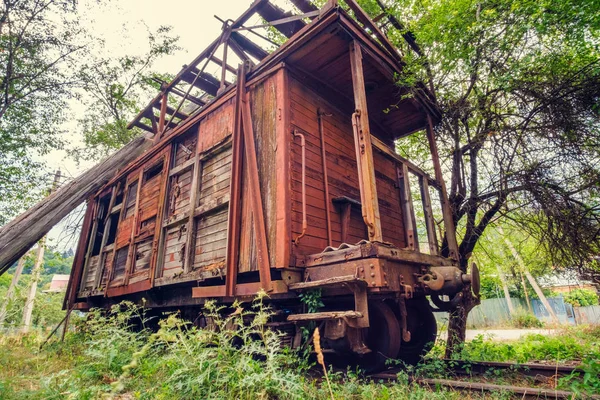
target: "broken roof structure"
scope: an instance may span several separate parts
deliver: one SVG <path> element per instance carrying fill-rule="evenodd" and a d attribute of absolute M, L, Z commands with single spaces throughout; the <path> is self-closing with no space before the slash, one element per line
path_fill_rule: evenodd
<path fill-rule="evenodd" d="M 251 64 L 249 79 L 282 63 L 292 64 L 299 74 L 303 74 L 321 85 L 333 95 L 352 99 L 351 77 L 339 73 L 348 62 L 349 48 L 342 38 L 343 34 L 359 34 L 363 38 L 365 62 L 368 66 L 365 78 L 370 94 L 379 91 L 382 96 L 371 96 L 372 101 L 368 108 L 385 114 L 382 127 L 396 138 L 406 135 L 424 127 L 424 120 L 406 121 L 406 117 L 415 113 L 405 105 L 410 104 L 415 108 L 426 108 L 431 115 L 439 117 L 432 94 L 422 87 L 414 97 L 403 98 L 404 93 L 389 83 L 394 81 L 394 74 L 400 73 L 404 64 L 399 53 L 379 27 L 354 0 L 344 0 L 354 17 L 337 5 L 337 1 L 330 1 L 320 10 L 308 0 L 291 0 L 299 12 L 286 11 L 266 0 L 256 0 L 237 20 L 225 20 L 220 35 L 189 64 L 184 66 L 172 81 L 163 83 L 161 91 L 130 123 L 128 127 L 138 127 L 161 138 L 181 130 L 194 121 L 194 116 L 200 114 L 202 109 L 234 88 L 237 68 L 233 59 Z M 257 30 L 271 26 L 286 40 L 280 45 Z M 395 96 L 399 101 L 395 104 L 376 104 L 375 97 L 389 98 L 390 91 L 396 91 Z M 312 50 L 317 40 L 320 52 L 311 54 L 300 49 L 310 41 Z M 245 25 L 255 15 L 262 17 L 266 23 L 254 26 Z M 408 35 L 404 36 L 415 50 L 414 38 Z M 390 23 L 396 28 L 402 27 L 390 16 Z M 382 13 L 377 20 L 387 16 L 382 4 Z"/>

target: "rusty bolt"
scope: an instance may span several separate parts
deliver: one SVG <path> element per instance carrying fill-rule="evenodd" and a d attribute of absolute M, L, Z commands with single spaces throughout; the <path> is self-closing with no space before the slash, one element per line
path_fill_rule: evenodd
<path fill-rule="evenodd" d="M 373 286 L 375 286 L 375 281 L 372 281 L 371 284 Z"/>
<path fill-rule="evenodd" d="M 364 272 L 364 267 L 361 267 L 360 270 L 360 272 Z"/>
<path fill-rule="evenodd" d="M 375 273 L 373 272 L 372 271 L 370 275 L 372 276 L 370 277 L 375 277 Z"/>
<path fill-rule="evenodd" d="M 373 269 L 374 267 L 374 265 L 372 264 L 370 264 L 370 268 Z"/>

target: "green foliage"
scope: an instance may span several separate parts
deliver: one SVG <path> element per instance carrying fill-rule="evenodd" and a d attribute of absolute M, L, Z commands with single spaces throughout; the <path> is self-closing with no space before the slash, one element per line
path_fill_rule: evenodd
<path fill-rule="evenodd" d="M 309 313 L 316 313 L 320 308 L 324 307 L 324 303 L 322 301 L 322 289 L 314 289 L 312 290 L 305 291 L 299 294 L 300 301 L 305 304 Z"/>
<path fill-rule="evenodd" d="M 522 310 L 518 310 L 511 318 L 512 325 L 518 328 L 542 328 L 545 324 L 541 321 L 534 315 L 528 312 Z"/>
<path fill-rule="evenodd" d="M 594 305 L 598 305 L 598 294 L 592 290 L 582 289 L 575 289 L 567 293 L 564 297 L 564 301 L 576 307 L 580 307 Z"/>
<path fill-rule="evenodd" d="M 39 328 L 54 327 L 61 321 L 65 314 L 62 308 L 64 293 L 43 293 L 48 288 L 54 274 L 66 274 L 70 273 L 73 260 L 72 252 L 66 252 L 62 254 L 47 248 L 44 254 L 43 265 L 34 302 L 32 323 L 34 327 Z M 24 268 L 11 300 L 7 305 L 7 311 L 5 325 L 15 327 L 20 326 L 22 319 L 22 313 L 31 281 L 31 272 L 35 259 L 35 251 L 27 256 Z M 4 302 L 6 293 L 12 279 L 16 264 L 7 273 L 0 276 L 0 299 Z"/>
<path fill-rule="evenodd" d="M 118 149 L 140 134 L 139 128 L 127 129 L 127 125 L 130 119 L 142 109 L 147 98 L 151 97 L 159 88 L 159 84 L 151 79 L 154 74 L 150 70 L 156 61 L 164 56 L 170 55 L 180 49 L 177 45 L 178 37 L 171 35 L 172 27 L 162 26 L 155 32 L 148 32 L 147 50 L 141 55 L 129 55 L 114 59 L 110 58 L 90 59 L 81 71 L 80 76 L 85 92 L 90 98 L 86 105 L 88 109 L 87 113 L 79 122 L 82 128 L 84 146 L 73 151 L 76 158 L 87 159 L 98 159 L 105 156 Z"/>
<path fill-rule="evenodd" d="M 407 64 L 398 78 L 399 85 L 414 87 L 421 81 L 433 92 L 444 115 L 436 130 L 442 161 L 447 177 L 449 198 L 456 224 L 462 258 L 473 251 L 489 223 L 505 214 L 517 222 L 521 230 L 531 231 L 545 248 L 543 253 L 553 256 L 554 263 L 568 267 L 582 264 L 600 252 L 598 236 L 600 221 L 597 205 L 600 156 L 598 152 L 600 65 L 599 61 L 600 11 L 599 2 L 511 0 L 477 1 L 473 0 L 423 1 L 402 0 L 398 1 L 382 1 L 393 15 L 406 27 L 405 32 L 390 28 L 386 33 L 402 51 Z M 417 56 L 402 37 L 409 30 L 423 54 Z M 376 0 L 361 0 L 361 4 L 374 17 L 380 13 Z M 423 141 L 407 145 L 419 164 L 423 155 L 418 150 Z M 519 219 L 510 213 L 520 210 Z"/>
<path fill-rule="evenodd" d="M 76 81 L 73 75 L 74 65 L 79 57 L 85 57 L 85 46 L 80 43 L 84 33 L 75 14 L 77 4 L 73 1 L 54 0 L 44 1 L 24 0 L 20 1 L 4 1 L 0 7 L 0 112 L 0 202 L 0 225 L 4 224 L 12 215 L 43 196 L 46 178 L 38 156 L 46 154 L 53 149 L 62 147 L 64 143 L 60 136 L 62 132 L 60 125 L 65 119 L 66 102 Z"/>
<path fill-rule="evenodd" d="M 212 399 L 289 399 L 330 398 L 326 384 L 308 375 L 308 363 L 296 353 L 280 346 L 280 334 L 265 328 L 264 324 L 271 313 L 258 298 L 249 311 L 234 303 L 232 311 L 208 302 L 203 315 L 209 323 L 207 329 L 199 330 L 173 314 L 161 322 L 159 330 L 154 333 L 144 327 L 148 320 L 143 310 L 129 303 L 116 306 L 108 313 L 93 311 L 77 323 L 77 332 L 68 334 L 64 343 L 53 341 L 38 351 L 42 336 L 0 336 L 0 397 L 4 399 L 36 399 L 59 398 L 93 399 L 100 398 L 183 399 L 195 398 Z M 461 399 L 461 393 L 442 390 L 432 390 L 410 383 L 406 374 L 400 374 L 398 384 L 390 385 L 379 382 L 368 382 L 350 371 L 346 374 L 330 371 L 331 384 L 335 398 L 370 399 L 385 400 L 397 398 L 408 399 Z M 138 329 L 130 329 L 135 320 L 142 323 L 135 323 Z M 490 398 L 503 398 L 495 395 Z"/>
<path fill-rule="evenodd" d="M 600 362 L 597 357 L 593 356 L 588 356 L 582 360 L 581 368 L 584 372 L 583 380 L 580 379 L 574 374 L 560 379 L 559 383 L 561 387 L 564 387 L 585 398 L 587 394 L 595 394 L 600 393 Z"/>
<path fill-rule="evenodd" d="M 489 337 L 479 335 L 469 342 L 465 343 L 460 353 L 456 355 L 456 359 L 479 361 L 509 361 L 522 363 L 540 361 L 564 362 L 571 360 L 581 360 L 587 357 L 600 358 L 600 346 L 597 339 L 600 334 L 600 327 L 579 326 L 566 328 L 557 334 L 529 334 L 515 341 L 509 342 L 494 341 Z M 444 343 L 438 342 L 431 358 L 438 354 L 442 354 Z"/>
<path fill-rule="evenodd" d="M 69 107 L 75 100 L 87 107 L 85 116 L 79 121 L 85 146 L 74 151 L 74 155 L 88 159 L 98 158 L 122 146 L 140 131 L 126 129 L 127 121 L 141 109 L 140 99 L 149 97 L 149 89 L 159 85 L 150 81 L 149 69 L 157 59 L 178 49 L 175 38 L 170 33 L 171 28 L 163 26 L 148 34 L 148 48 L 144 54 L 137 56 L 114 57 L 110 51 L 101 56 L 102 41 L 79 24 L 81 17 L 75 0 L 51 0 L 45 1 L 23 0 L 3 2 L 0 6 L 0 56 L 0 162 L 0 226 L 44 196 L 50 180 L 46 173 L 43 157 L 53 150 L 69 148 L 65 129 L 72 113 Z"/>

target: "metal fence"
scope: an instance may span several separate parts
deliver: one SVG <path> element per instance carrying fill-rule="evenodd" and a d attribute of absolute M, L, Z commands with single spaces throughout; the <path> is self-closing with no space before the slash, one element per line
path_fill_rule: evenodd
<path fill-rule="evenodd" d="M 495 298 L 482 300 L 480 305 L 476 306 L 469 314 L 467 322 L 467 328 L 471 329 L 495 327 L 504 327 L 511 326 L 509 308 L 505 298 Z M 574 307 L 564 301 L 562 296 L 547 299 L 551 307 L 558 318 L 561 324 L 575 325 L 578 324 L 600 324 L 600 306 Z M 551 317 L 540 300 L 532 298 L 531 303 L 533 314 L 541 321 L 549 323 L 554 323 Z M 524 299 L 516 298 L 511 298 L 511 301 L 517 313 L 529 313 L 529 309 L 527 303 Z M 447 313 L 436 313 L 436 318 L 439 324 L 447 324 Z"/>

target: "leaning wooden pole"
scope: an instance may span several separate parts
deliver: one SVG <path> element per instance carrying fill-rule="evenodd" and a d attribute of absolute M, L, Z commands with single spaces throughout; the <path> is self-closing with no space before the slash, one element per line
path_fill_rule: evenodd
<path fill-rule="evenodd" d="M 560 323 L 559 319 L 550 305 L 538 284 L 528 270 L 523 260 L 511 241 L 505 236 L 502 228 L 498 226 L 498 232 L 502 235 L 507 246 L 523 272 L 544 306 L 555 323 Z"/>
<path fill-rule="evenodd" d="M 47 197 L 12 221 L 0 228 L 0 275 L 2 274 L 38 241 L 55 225 L 100 188 L 121 169 L 133 161 L 152 146 L 152 134 L 146 134 L 136 138 L 121 149 L 84 173 L 72 181 L 64 185 L 52 195 Z"/>
<path fill-rule="evenodd" d="M 515 310 L 510 295 L 509 290 L 504 273 L 501 268 L 499 264 L 497 264 L 497 270 L 501 281 L 504 294 L 507 304 L 509 311 L 510 317 L 513 317 L 515 314 Z"/>
<path fill-rule="evenodd" d="M 45 249 L 46 235 L 38 242 L 38 245 L 35 263 L 31 275 L 32 278 L 30 284 L 26 301 L 23 309 L 22 324 L 23 332 L 28 332 L 30 327 L 33 313 L 34 302 L 37 291 L 37 287 L 43 265 L 43 260 Z"/>
<path fill-rule="evenodd" d="M 37 291 L 37 287 L 40 276 L 43 269 L 43 260 L 46 242 L 46 235 L 38 242 L 38 245 L 35 263 L 31 273 L 31 280 L 27 298 L 25 304 L 23 311 L 23 331 L 28 333 L 31 323 L 35 298 Z M 59 169 L 55 175 L 53 183 L 49 195 L 53 194 L 58 188 L 60 183 L 61 173 Z"/>
<path fill-rule="evenodd" d="M 20 279 L 20 277 L 24 268 L 27 254 L 19 259 L 16 269 L 2 304 L 0 308 L 0 328 L 4 325 L 7 315 L 8 306 L 14 295 L 14 293 Z"/>

